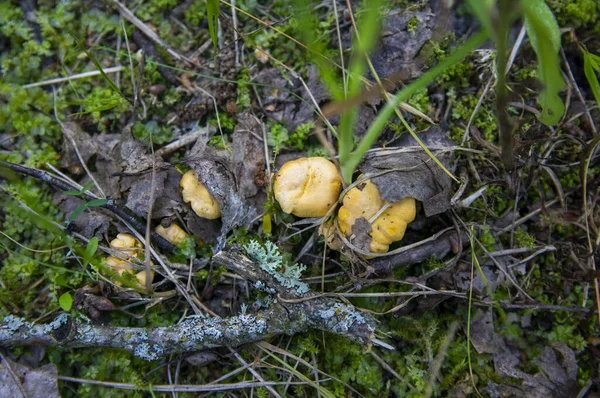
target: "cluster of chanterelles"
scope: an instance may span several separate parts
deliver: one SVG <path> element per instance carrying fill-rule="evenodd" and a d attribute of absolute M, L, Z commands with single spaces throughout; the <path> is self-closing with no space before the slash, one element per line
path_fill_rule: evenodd
<path fill-rule="evenodd" d="M 273 188 L 275 197 L 284 212 L 301 217 L 324 217 L 336 205 L 342 188 L 342 180 L 334 164 L 322 157 L 298 159 L 285 163 L 276 175 Z M 372 227 L 370 249 L 374 253 L 386 253 L 389 249 L 389 245 L 403 238 L 408 224 L 416 218 L 416 199 L 408 197 L 396 202 L 390 203 L 381 199 L 379 189 L 369 179 L 358 184 L 346 193 L 337 215 L 337 220 L 340 232 L 348 238 L 352 235 L 352 228 L 357 219 L 363 218 L 370 222 Z M 332 227 L 324 224 L 323 232 L 332 248 L 339 249 L 339 243 L 330 237 L 334 231 Z"/>

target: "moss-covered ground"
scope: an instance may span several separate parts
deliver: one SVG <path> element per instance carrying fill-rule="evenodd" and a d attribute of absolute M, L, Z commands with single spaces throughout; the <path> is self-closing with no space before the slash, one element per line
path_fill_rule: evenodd
<path fill-rule="evenodd" d="M 516 169 L 509 174 L 501 165 L 493 87 L 480 103 L 486 84 L 494 79 L 494 50 L 478 51 L 442 74 L 433 85 L 411 97 L 407 103 L 441 125 L 450 140 L 468 150 L 456 155 L 453 172 L 469 179 L 463 198 L 487 187 L 473 202 L 436 217 L 410 232 L 424 239 L 458 219 L 477 238 L 456 254 L 401 268 L 377 283 L 362 282 L 347 258 L 336 251 L 325 251 L 328 261 L 325 291 L 368 293 L 372 295 L 347 299 L 357 307 L 374 313 L 394 350 L 366 348 L 337 336 L 310 331 L 292 336 L 272 336 L 267 345 L 239 347 L 239 354 L 267 382 L 312 382 L 275 388 L 281 396 L 437 396 L 491 396 L 491 385 L 534 390 L 515 371 L 550 378 L 540 356 L 547 347 L 565 347 L 576 356 L 576 378 L 556 387 L 555 393 L 584 391 L 599 380 L 600 336 L 592 262 L 598 260 L 600 164 L 596 150 L 584 175 L 580 168 L 600 126 L 600 113 L 584 74 L 580 43 L 591 53 L 600 55 L 600 4 L 595 0 L 547 0 L 561 26 L 565 77 L 568 63 L 574 78 L 561 95 L 571 106 L 562 122 L 551 129 L 539 123 L 535 114 L 537 94 L 542 88 L 537 80 L 537 63 L 528 40 L 524 42 L 508 74 Z M 121 16 L 112 1 L 0 1 L 0 160 L 46 170 L 54 166 L 78 181 L 86 175 L 80 167 L 62 163 L 65 141 L 59 121 L 73 120 L 92 136 L 129 131 L 140 141 L 153 143 L 154 151 L 180 137 L 194 123 L 213 126 L 219 131 L 206 144 L 229 152 L 239 113 L 249 110 L 265 121 L 268 150 L 272 158 L 299 152 L 313 157 L 327 153 L 313 132 L 316 115 L 294 126 L 272 116 L 270 104 L 262 105 L 268 89 L 275 97 L 291 87 L 269 87 L 255 78 L 267 66 L 302 88 L 296 74 L 309 82 L 311 55 L 292 38 L 302 39 L 302 27 L 294 16 L 293 2 L 238 0 L 234 19 L 229 3 L 220 3 L 220 45 L 213 51 L 204 1 L 151 0 L 122 2 L 141 22 L 178 53 L 190 58 L 192 62 L 179 62 L 164 46 L 141 44 L 139 29 Z M 91 317 L 84 309 L 58 300 L 87 286 L 112 301 L 116 309 L 104 312 L 94 322 L 117 326 L 152 327 L 173 325 L 190 314 L 187 302 L 178 295 L 166 299 L 140 294 L 138 306 L 104 272 L 104 254 L 86 258 L 86 244 L 71 235 L 68 221 L 55 202 L 55 190 L 41 181 L 0 169 L 0 318 L 10 314 L 37 322 L 50 321 L 66 307 L 73 315 Z M 47 348 L 35 365 L 56 364 L 59 376 L 78 378 L 79 382 L 58 380 L 62 396 L 161 396 L 152 385 L 206 385 L 242 366 L 230 351 L 222 350 L 208 366 L 197 366 L 180 354 L 148 362 L 120 350 Z M 312 229 L 283 240 L 295 218 L 282 213 L 270 195 L 264 207 L 269 218 L 229 235 L 229 244 L 246 244 L 252 240 L 278 242 L 286 260 L 292 261 L 309 239 L 317 239 L 308 256 L 302 259 L 314 289 L 319 290 L 324 241 Z M 320 2 L 315 12 L 317 35 L 325 41 L 324 57 L 340 60 L 336 29 L 348 31 L 350 24 L 339 24 L 331 2 Z M 481 352 L 468 340 L 479 332 L 476 328 L 493 333 L 488 336 L 514 355 L 513 378 L 498 373 L 498 352 Z M 428 66 L 443 60 L 461 42 L 460 31 L 426 43 Z M 200 292 L 232 285 L 225 269 L 202 269 L 190 279 Z M 233 84 L 227 98 L 198 105 L 196 87 L 213 87 L 220 82 Z M 404 281 L 425 281 L 439 300 L 392 296 L 415 288 Z M 212 247 L 197 241 L 184 248 L 176 263 L 191 256 L 210 257 Z M 386 13 L 423 10 L 428 2 L 396 1 L 386 5 Z M 224 295 L 220 305 L 234 316 L 241 306 L 261 301 L 260 292 L 233 303 Z M 382 145 L 408 132 L 398 120 L 392 120 L 378 143 Z M 96 70 L 122 66 L 117 73 L 74 78 L 47 85 L 40 82 Z M 221 396 L 271 396 L 265 387 L 212 393 Z M 518 284 L 537 304 L 531 306 L 497 268 L 509 267 Z M 14 347 L 0 352 L 13 360 L 35 356 L 31 347 Z M 418 132 L 431 126 L 426 119 L 407 113 L 407 123 Z M 246 369 L 227 377 L 226 383 L 242 383 L 256 377 Z M 485 253 L 514 249 L 516 253 L 495 262 Z M 234 30 L 238 60 L 232 72 L 223 67 L 233 56 Z M 456 13 L 475 29 L 465 5 L 459 4 Z M 469 120 L 481 137 L 463 140 Z M 182 149 L 166 159 L 181 169 Z M 345 2 L 335 2 L 340 19 L 349 12 Z M 407 23 L 409 33 L 420 30 L 417 18 Z M 111 382 L 134 384 L 139 390 L 124 390 Z M 485 328 L 477 321 L 488 315 L 493 327 Z M 111 239 L 117 232 L 112 224 L 104 236 Z M 587 182 L 587 197 L 582 197 L 582 184 Z M 326 380 L 316 389 L 314 379 Z M 108 382 L 105 387 L 85 381 Z M 302 358 L 303 364 L 282 352 Z M 198 396 L 180 391 L 177 396 Z"/>

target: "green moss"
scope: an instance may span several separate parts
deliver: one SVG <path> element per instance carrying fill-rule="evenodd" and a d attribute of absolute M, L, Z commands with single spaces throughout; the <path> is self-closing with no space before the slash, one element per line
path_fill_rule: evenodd
<path fill-rule="evenodd" d="M 205 19 L 206 3 L 201 0 L 195 0 L 188 8 L 184 14 L 184 19 L 187 25 L 191 25 L 193 27 L 201 26 L 200 25 Z"/>
<path fill-rule="evenodd" d="M 155 120 L 151 120 L 144 123 L 140 121 L 136 122 L 133 126 L 132 131 L 136 138 L 140 140 L 148 143 L 152 142 L 152 143 L 160 145 L 165 144 L 171 141 L 172 134 L 170 126 L 160 126 Z"/>
<path fill-rule="evenodd" d="M 284 148 L 289 140 L 289 134 L 287 129 L 282 125 L 278 123 L 272 123 L 268 132 L 267 137 L 268 145 L 272 147 L 275 153 L 278 154 L 282 148 Z"/>
<path fill-rule="evenodd" d="M 238 112 L 242 112 L 247 109 L 251 107 L 250 84 L 250 76 L 248 68 L 242 68 L 238 74 L 237 79 L 238 82 L 237 87 L 237 98 L 236 103 L 238 107 Z"/>
<path fill-rule="evenodd" d="M 212 137 L 211 137 L 207 143 L 208 146 L 211 146 L 215 148 L 227 150 L 231 150 L 231 142 L 228 135 L 223 135 L 217 134 Z"/>
<path fill-rule="evenodd" d="M 290 146 L 298 150 L 303 150 L 306 143 L 309 135 L 311 131 L 314 126 L 314 123 L 310 122 L 298 126 L 290 135 L 288 141 Z"/>
<path fill-rule="evenodd" d="M 546 2 L 552 9 L 561 27 L 565 27 L 582 28 L 587 26 L 592 27 L 597 31 L 600 31 L 600 28 L 597 23 L 600 19 L 600 4 L 595 0 L 546 0 Z"/>
<path fill-rule="evenodd" d="M 415 16 L 408 21 L 407 25 L 407 29 L 409 33 L 415 34 L 416 30 L 418 27 L 418 18 Z"/>
<path fill-rule="evenodd" d="M 497 143 L 497 128 L 496 119 L 492 107 L 488 103 L 484 102 L 478 111 L 473 121 L 473 125 L 478 128 L 485 140 L 491 143 Z M 479 98 L 472 94 L 459 97 L 453 90 L 447 94 L 453 100 L 452 113 L 452 119 L 464 125 L 469 121 L 477 105 Z M 458 134 L 451 137 L 458 142 L 462 142 L 462 136 L 464 133 L 464 127 L 459 129 Z"/>
<path fill-rule="evenodd" d="M 519 247 L 533 248 L 535 244 L 535 237 L 532 235 L 526 232 L 520 227 L 516 229 L 514 234 L 515 244 Z"/>

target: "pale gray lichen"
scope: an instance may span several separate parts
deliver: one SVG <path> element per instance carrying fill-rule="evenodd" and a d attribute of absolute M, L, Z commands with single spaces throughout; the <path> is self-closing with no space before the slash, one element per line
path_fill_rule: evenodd
<path fill-rule="evenodd" d="M 137 331 L 131 334 L 128 339 L 128 342 L 132 344 L 138 343 L 142 343 L 148 340 L 148 335 L 147 331 L 143 330 L 141 331 Z"/>
<path fill-rule="evenodd" d="M 283 263 L 283 258 L 278 248 L 274 243 L 267 241 L 264 248 L 256 241 L 252 240 L 250 243 L 244 246 L 248 255 L 257 262 L 261 269 L 271 275 L 283 286 L 289 289 L 295 289 L 300 296 L 308 293 L 309 289 L 308 285 L 300 281 L 301 273 L 307 268 L 303 265 L 296 265 L 298 264 L 288 265 Z M 279 271 L 283 268 L 283 272 Z"/>
<path fill-rule="evenodd" d="M 220 319 L 201 314 L 188 317 L 188 318 L 181 323 L 181 331 L 179 334 L 178 338 L 183 341 L 190 342 L 190 345 L 202 341 L 206 338 L 210 338 L 214 340 L 218 340 L 222 337 L 221 326 L 221 320 Z"/>
<path fill-rule="evenodd" d="M 146 343 L 141 343 L 135 347 L 134 351 L 134 355 L 145 360 L 150 361 L 156 360 L 160 358 L 163 354 L 163 350 L 160 346 L 155 344 L 151 346 L 150 344 Z"/>
<path fill-rule="evenodd" d="M 365 324 L 366 322 L 365 318 L 355 309 L 340 303 L 336 303 L 331 307 L 320 312 L 320 317 L 323 319 L 331 319 L 332 321 L 330 325 L 331 330 L 336 333 L 343 333 L 348 332 L 355 323 L 360 324 Z"/>
<path fill-rule="evenodd" d="M 61 326 L 66 324 L 69 319 L 69 316 L 65 313 L 63 313 L 58 316 L 51 322 L 50 321 L 49 325 L 52 330 L 56 330 L 60 328 Z"/>
<path fill-rule="evenodd" d="M 273 288 L 271 288 L 266 285 L 261 281 L 256 281 L 254 284 L 254 288 L 260 291 L 264 292 L 268 294 L 273 295 L 277 293 L 277 290 Z"/>
<path fill-rule="evenodd" d="M 7 329 L 8 331 L 13 332 L 17 331 L 21 326 L 25 324 L 25 321 L 21 318 L 12 315 L 8 315 L 3 318 L 1 329 Z"/>
<path fill-rule="evenodd" d="M 84 340 L 94 333 L 96 329 L 95 329 L 93 325 L 89 324 L 83 324 L 79 323 L 76 329 L 76 334 L 74 338 L 74 339 L 79 340 Z"/>

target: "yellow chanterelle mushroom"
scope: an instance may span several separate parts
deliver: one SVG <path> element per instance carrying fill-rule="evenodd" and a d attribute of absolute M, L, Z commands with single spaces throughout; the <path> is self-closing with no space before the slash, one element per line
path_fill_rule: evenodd
<path fill-rule="evenodd" d="M 176 224 L 172 224 L 166 228 L 161 225 L 157 226 L 155 230 L 157 234 L 164 238 L 171 243 L 175 245 L 178 245 L 186 240 L 187 234 L 183 229 Z"/>
<path fill-rule="evenodd" d="M 135 237 L 128 233 L 119 233 L 116 238 L 112 240 L 110 244 L 111 248 L 122 253 L 122 258 L 135 257 L 142 252 L 142 245 Z M 106 265 L 110 267 L 111 270 L 117 272 L 120 276 L 125 272 L 134 273 L 134 269 L 130 263 L 115 256 L 110 255 L 106 260 Z M 141 286 L 146 286 L 146 271 L 141 271 L 135 275 Z M 153 279 L 154 274 L 152 270 L 150 273 L 151 279 Z"/>
<path fill-rule="evenodd" d="M 299 217 L 323 217 L 337 201 L 342 188 L 342 180 L 334 164 L 325 158 L 319 157 L 302 158 L 285 163 L 276 175 L 273 187 L 275 198 L 285 213 L 293 214 Z"/>
<path fill-rule="evenodd" d="M 202 182 L 199 181 L 194 171 L 191 170 L 184 174 L 180 181 L 180 186 L 182 189 L 182 193 L 183 199 L 186 203 L 190 203 L 193 211 L 200 217 L 208 219 L 216 219 L 221 217 L 220 205 L 207 189 Z"/>
<path fill-rule="evenodd" d="M 386 201 L 382 201 L 377 186 L 368 180 L 349 190 L 343 200 L 343 204 L 338 213 L 338 220 L 340 231 L 347 237 L 352 236 L 352 227 L 357 219 L 362 218 L 369 220 L 381 210 L 383 206 L 387 206 L 372 223 L 370 251 L 374 253 L 386 253 L 389 249 L 389 245 L 394 242 L 399 241 L 403 238 L 408 224 L 416 218 L 416 206 L 415 199 L 408 197 L 388 205 Z"/>

